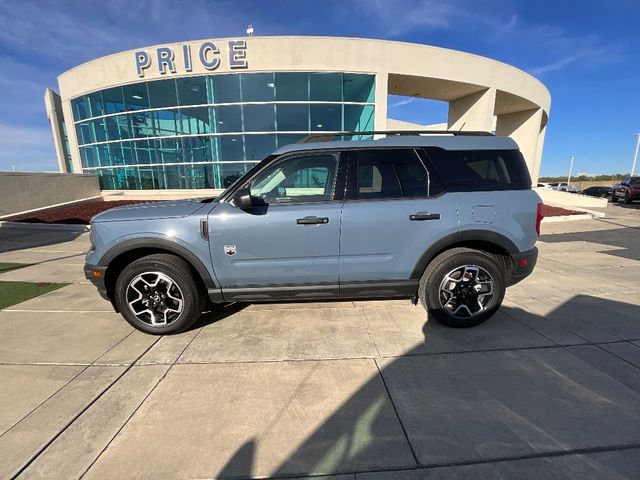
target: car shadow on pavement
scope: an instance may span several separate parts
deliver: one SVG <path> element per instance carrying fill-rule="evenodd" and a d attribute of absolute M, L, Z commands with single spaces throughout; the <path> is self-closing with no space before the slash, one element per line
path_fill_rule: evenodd
<path fill-rule="evenodd" d="M 362 472 L 388 472 L 374 479 L 402 478 L 398 471 L 428 467 L 437 478 L 549 478 L 579 480 L 587 478 L 636 478 L 640 467 L 640 450 L 631 450 L 640 444 L 640 347 L 630 342 L 640 338 L 640 306 L 579 294 L 541 317 L 519 307 L 505 307 L 487 323 L 464 331 L 470 348 L 460 345 L 448 352 L 438 348 L 461 330 L 447 329 L 429 319 L 423 326 L 424 341 L 400 356 L 372 359 L 379 371 L 369 379 L 269 474 L 275 477 L 309 476 Z M 257 462 L 261 434 L 245 441 L 219 472 L 210 472 L 215 478 L 242 478 L 266 474 Z M 546 341 L 538 345 L 505 343 L 503 348 L 488 340 L 485 332 L 506 332 L 508 322 L 519 322 L 522 330 Z M 293 397 L 282 405 L 283 416 L 294 401 Z M 598 343 L 598 333 L 612 340 Z M 560 340 L 569 336 L 577 340 L 566 343 Z M 410 479 L 427 478 L 425 472 Z M 637 361 L 626 358 L 625 351 Z"/>
<path fill-rule="evenodd" d="M 227 318 L 241 311 L 251 305 L 247 303 L 225 303 L 217 305 L 214 307 L 208 307 L 197 321 L 185 331 L 197 330 Z"/>
<path fill-rule="evenodd" d="M 614 204 L 610 203 L 609 202 L 609 207 L 619 207 L 627 209 L 640 210 L 640 201 L 635 201 L 629 204 L 625 204 L 624 202 L 620 201 L 619 201 Z"/>

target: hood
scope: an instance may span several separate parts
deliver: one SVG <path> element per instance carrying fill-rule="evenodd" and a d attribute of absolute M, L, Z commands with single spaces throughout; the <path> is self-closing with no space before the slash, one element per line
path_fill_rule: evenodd
<path fill-rule="evenodd" d="M 205 205 L 197 198 L 192 200 L 168 201 L 153 202 L 140 204 L 134 204 L 110 209 L 95 216 L 91 220 L 92 223 L 100 222 L 121 221 L 128 221 L 152 219 L 186 217 L 194 213 Z"/>

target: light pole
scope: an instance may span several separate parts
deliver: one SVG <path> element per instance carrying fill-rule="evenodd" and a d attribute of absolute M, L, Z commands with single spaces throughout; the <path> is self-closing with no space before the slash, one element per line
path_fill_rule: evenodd
<path fill-rule="evenodd" d="M 638 153 L 640 146 L 640 133 L 635 134 L 638 138 L 637 142 L 633 161 L 631 171 L 631 176 L 633 176 L 635 172 L 636 163 L 637 161 Z"/>
<path fill-rule="evenodd" d="M 572 155 L 570 155 L 570 166 L 568 178 L 567 183 L 568 188 L 570 185 L 570 183 L 572 172 L 574 161 L 574 156 Z"/>

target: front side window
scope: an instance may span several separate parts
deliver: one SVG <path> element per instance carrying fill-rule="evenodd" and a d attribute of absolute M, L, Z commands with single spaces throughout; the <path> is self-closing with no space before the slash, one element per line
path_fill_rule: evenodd
<path fill-rule="evenodd" d="M 427 197 L 429 193 L 429 179 L 427 171 L 413 149 L 395 150 L 379 150 L 360 151 L 357 155 L 356 178 L 357 176 L 355 198 L 362 199 L 373 199 Z"/>
<path fill-rule="evenodd" d="M 267 204 L 280 204 L 309 202 L 328 201 L 332 199 L 336 172 L 338 163 L 338 153 L 323 153 L 321 154 L 290 157 L 274 163 L 258 174 L 251 183 L 250 189 L 251 195 Z"/>

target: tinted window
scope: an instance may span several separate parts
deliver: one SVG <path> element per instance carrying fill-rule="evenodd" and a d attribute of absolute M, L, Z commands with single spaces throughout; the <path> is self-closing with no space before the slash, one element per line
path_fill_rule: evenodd
<path fill-rule="evenodd" d="M 178 100 L 180 105 L 201 105 L 209 103 L 207 94 L 206 77 L 202 76 L 198 77 L 191 77 L 176 79 L 177 86 Z"/>
<path fill-rule="evenodd" d="M 309 99 L 309 73 L 275 73 L 276 93 L 276 100 L 283 101 L 303 101 Z"/>
<path fill-rule="evenodd" d="M 149 82 L 147 86 L 148 87 L 150 107 L 153 108 L 172 107 L 177 105 L 177 99 L 176 84 L 174 79 L 170 79 L 166 80 L 161 80 Z"/>
<path fill-rule="evenodd" d="M 406 150 L 366 150 L 358 153 L 357 164 L 357 182 L 356 186 L 357 198 L 362 199 L 375 199 L 409 197 L 428 197 L 428 177 L 427 172 L 414 150 L 408 149 Z"/>
<path fill-rule="evenodd" d="M 291 157 L 272 163 L 255 177 L 251 183 L 251 195 L 269 204 L 308 202 L 315 201 L 327 201 L 332 199 L 334 181 L 337 168 L 338 154 L 325 154 L 318 155 L 308 155 Z"/>
<path fill-rule="evenodd" d="M 254 74 L 241 74 L 241 84 L 242 100 L 245 102 L 270 101 L 274 100 L 275 91 L 274 74 L 272 73 L 258 73 Z"/>
<path fill-rule="evenodd" d="M 485 150 L 463 151 L 449 151 L 438 148 L 426 148 L 428 155 L 447 191 L 484 191 L 529 189 L 531 185 L 530 177 L 523 158 L 520 152 L 512 150 Z"/>

